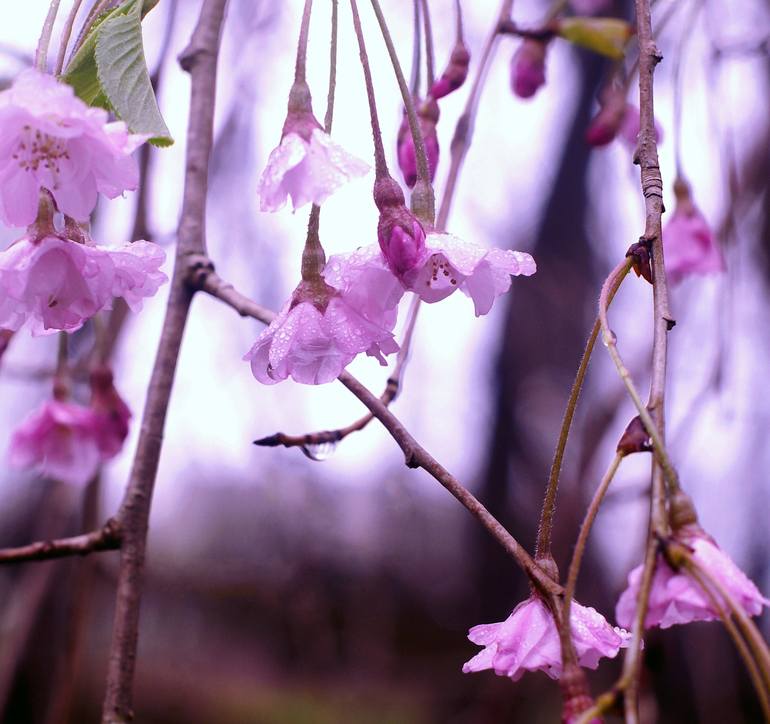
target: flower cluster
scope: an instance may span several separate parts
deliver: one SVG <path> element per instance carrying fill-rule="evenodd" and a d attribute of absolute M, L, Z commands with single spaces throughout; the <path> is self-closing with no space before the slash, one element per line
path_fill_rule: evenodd
<path fill-rule="evenodd" d="M 128 422 L 132 414 L 115 389 L 111 372 L 105 368 L 97 368 L 91 374 L 91 401 L 88 407 L 68 401 L 65 393 L 60 393 L 30 413 L 12 435 L 9 452 L 10 463 L 15 467 L 33 470 L 42 475 L 73 485 L 85 485 L 93 478 L 101 464 L 118 454 L 128 433 Z"/>
<path fill-rule="evenodd" d="M 28 321 L 33 334 L 59 330 L 73 332 L 100 310 L 110 308 L 114 297 L 123 297 L 132 309 L 140 309 L 142 299 L 154 295 L 167 276 L 158 270 L 165 259 L 164 251 L 150 242 L 140 241 L 115 249 L 95 245 L 77 222 L 87 220 L 101 192 L 111 199 L 138 186 L 138 168 L 130 153 L 147 138 L 129 134 L 123 122 L 109 122 L 105 110 L 89 107 L 75 96 L 71 87 L 35 70 L 26 70 L 0 97 L 0 127 L 3 131 L 3 141 L 0 145 L 0 219 L 11 225 L 30 225 L 26 233 L 0 254 L 0 329 L 17 330 Z M 56 229 L 54 213 L 58 211 L 68 220 L 62 229 Z"/>

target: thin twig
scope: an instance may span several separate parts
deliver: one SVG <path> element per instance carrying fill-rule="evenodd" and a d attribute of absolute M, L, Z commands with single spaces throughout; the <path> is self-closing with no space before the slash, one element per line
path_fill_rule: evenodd
<path fill-rule="evenodd" d="M 627 723 L 634 724 L 638 721 L 638 694 L 641 664 L 641 643 L 657 553 L 656 536 L 666 527 L 664 472 L 671 492 L 676 489 L 678 481 L 665 453 L 665 416 L 664 412 L 667 358 L 667 333 L 673 323 L 669 308 L 662 235 L 663 189 L 658 157 L 654 118 L 653 76 L 655 67 L 662 58 L 654 42 L 651 23 L 650 0 L 635 0 L 639 57 L 639 92 L 640 124 L 639 143 L 635 159 L 640 166 L 641 191 L 645 201 L 645 228 L 643 238 L 651 247 L 653 282 L 653 347 L 650 392 L 647 405 L 654 426 L 644 426 L 652 438 L 654 429 L 659 435 L 652 464 L 650 519 L 645 559 L 631 642 L 624 660 L 623 675 L 625 683 L 624 709 Z M 646 408 L 640 416 L 645 423 Z"/>
<path fill-rule="evenodd" d="M 468 490 L 429 454 L 411 435 L 403 425 L 377 397 L 348 372 L 343 371 L 338 378 L 370 411 L 384 426 L 404 452 L 406 465 L 413 468 L 421 467 L 439 482 L 470 511 L 523 569 L 534 583 L 547 593 L 557 595 L 562 594 L 562 587 L 548 576 L 517 541 Z M 257 304 L 235 290 L 233 286 L 225 282 L 209 267 L 202 266 L 197 275 L 197 288 L 209 293 L 235 309 L 242 316 L 249 316 L 267 324 L 273 319 L 274 313 Z"/>
<path fill-rule="evenodd" d="M 144 574 L 144 564 L 149 514 L 161 448 L 166 415 L 185 325 L 194 291 L 187 284 L 188 268 L 194 259 L 206 255 L 205 216 L 209 157 L 213 140 L 213 123 L 217 61 L 226 0 L 204 0 L 198 21 L 189 44 L 180 57 L 180 65 L 191 74 L 191 93 L 183 203 L 179 227 L 176 258 L 164 323 L 149 386 L 138 444 L 126 492 L 118 515 L 124 528 L 112 640 L 110 649 L 103 717 L 104 724 L 131 720 L 133 705 L 133 683 L 137 646 L 139 610 Z"/>
<path fill-rule="evenodd" d="M 413 0 L 413 41 L 412 64 L 410 86 L 412 96 L 416 98 L 419 94 L 419 90 L 421 74 L 421 27 L 420 0 Z"/>
<path fill-rule="evenodd" d="M 269 447 L 299 447 L 305 456 L 313 460 L 321 460 L 314 448 L 319 446 L 334 445 L 353 433 L 362 430 L 375 418 L 369 413 L 348 425 L 337 429 L 321 431 L 299 435 L 290 435 L 280 432 L 255 441 L 254 445 Z M 385 406 L 390 405 L 396 398 L 400 391 L 403 373 L 407 359 L 415 326 L 416 319 L 420 304 L 420 298 L 414 295 L 410 306 L 406 328 L 402 342 L 396 357 L 396 361 L 380 399 Z"/>
<path fill-rule="evenodd" d="M 121 524 L 114 517 L 107 521 L 103 527 L 92 532 L 71 537 L 40 541 L 19 547 L 0 549 L 0 564 L 46 560 L 77 555 L 85 555 L 95 552 L 119 549 L 121 544 L 122 532 Z"/>

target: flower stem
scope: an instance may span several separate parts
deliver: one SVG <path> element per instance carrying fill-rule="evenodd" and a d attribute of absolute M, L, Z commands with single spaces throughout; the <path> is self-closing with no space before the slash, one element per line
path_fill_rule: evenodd
<path fill-rule="evenodd" d="M 456 42 L 462 42 L 464 38 L 463 21 L 461 2 L 460 0 L 455 0 L 456 24 Z"/>
<path fill-rule="evenodd" d="M 435 79 L 435 57 L 433 40 L 433 36 L 428 0 L 421 0 L 422 6 L 423 24 L 425 37 L 427 88 L 431 88 Z"/>
<path fill-rule="evenodd" d="M 305 0 L 298 43 L 295 70 L 295 83 L 306 83 L 306 63 L 309 34 L 309 28 L 312 5 L 312 0 Z"/>
<path fill-rule="evenodd" d="M 700 2 L 693 2 L 690 13 L 684 21 L 673 65 L 674 87 L 674 101 L 673 116 L 674 134 L 673 143 L 676 178 L 684 178 L 681 156 L 681 149 L 682 103 L 684 92 L 683 56 L 685 55 L 689 39 L 692 37 L 694 23 L 701 6 Z"/>
<path fill-rule="evenodd" d="M 611 289 L 616 285 L 618 278 L 626 277 L 631 267 L 631 260 L 627 257 L 608 276 L 603 285 L 599 303 L 599 315 L 602 331 L 602 339 L 637 410 L 644 426 L 652 441 L 656 459 L 662 468 L 664 476 L 669 486 L 669 493 L 675 492 L 679 487 L 678 476 L 671 462 L 661 434 L 648 406 L 643 403 L 629 372 L 624 363 L 617 349 L 617 342 L 615 334 L 610 330 L 607 314 L 607 310 Z"/>
<path fill-rule="evenodd" d="M 420 0 L 413 0 L 413 39 L 412 70 L 410 84 L 411 95 L 418 98 L 421 73 L 420 71 L 421 57 L 421 25 Z"/>
<path fill-rule="evenodd" d="M 302 257 L 301 270 L 302 280 L 310 282 L 314 282 L 321 279 L 321 273 L 324 267 L 326 260 L 324 249 L 320 241 L 319 231 L 320 215 L 320 207 L 314 204 L 311 208 L 309 218 L 307 235 Z"/>
<path fill-rule="evenodd" d="M 60 0 L 52 0 L 42 28 L 35 54 L 35 68 L 40 72 L 45 73 L 47 69 L 47 55 L 52 33 L 60 2 Z"/>
<path fill-rule="evenodd" d="M 399 86 L 406 111 L 413 140 L 415 146 L 417 169 L 417 182 L 415 186 L 415 192 L 418 188 L 426 196 L 423 200 L 426 207 L 420 215 L 426 217 L 429 225 L 433 225 L 435 214 L 433 193 L 424 141 L 414 103 L 405 79 L 395 48 L 394 44 L 378 0 L 370 0 L 378 21 Z"/>
<path fill-rule="evenodd" d="M 512 0 L 503 0 L 500 10 L 487 37 L 482 51 L 478 69 L 474 78 L 465 107 L 457 122 L 450 148 L 450 166 L 436 221 L 436 228 L 441 231 L 446 229 L 448 219 L 460 170 L 465 157 L 472 142 L 473 128 L 481 90 L 486 76 L 487 68 L 497 44 L 500 35 L 499 30 L 500 22 L 510 17 Z"/>
<path fill-rule="evenodd" d="M 577 579 L 585 550 L 588 537 L 603 499 L 615 475 L 623 457 L 623 453 L 617 453 L 601 481 L 588 508 L 580 530 L 568 571 L 563 603 L 563 619 L 569 622 L 571 603 L 574 597 Z"/>
<path fill-rule="evenodd" d="M 74 0 L 73 5 L 67 17 L 62 30 L 54 73 L 57 77 L 62 73 L 67 45 L 71 36 L 73 26 L 83 0 Z"/>
<path fill-rule="evenodd" d="M 549 475 L 545 496 L 541 512 L 535 558 L 550 556 L 552 530 L 557 498 L 559 478 L 565 450 L 579 397 L 582 389 L 591 355 L 600 330 L 600 319 L 597 318 L 586 343 L 570 393 L 563 417 L 561 428 Z M 607 305 L 609 305 L 625 277 L 625 274 L 617 277 L 608 292 Z"/>
<path fill-rule="evenodd" d="M 350 0 L 354 27 L 358 42 L 360 54 L 360 60 L 364 75 L 371 122 L 374 146 L 375 172 L 376 180 L 381 180 L 389 176 L 377 110 L 374 90 L 366 47 L 359 16 L 356 0 Z"/>
<path fill-rule="evenodd" d="M 338 35 L 338 0 L 332 0 L 331 30 L 330 49 L 330 62 L 329 79 L 326 112 L 324 122 L 324 129 L 327 134 L 330 134 L 332 129 L 336 82 Z"/>

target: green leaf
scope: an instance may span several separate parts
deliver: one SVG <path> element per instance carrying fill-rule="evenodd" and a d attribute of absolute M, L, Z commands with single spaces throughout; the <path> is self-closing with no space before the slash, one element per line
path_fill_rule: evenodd
<path fill-rule="evenodd" d="M 616 60 L 623 59 L 625 52 L 625 46 L 632 33 L 631 26 L 625 21 L 614 18 L 601 18 L 569 17 L 560 19 L 556 32 L 559 36 L 575 44 Z"/>
<path fill-rule="evenodd" d="M 73 86 L 77 95 L 88 104 L 112 110 L 135 133 L 149 134 L 151 143 L 161 146 L 171 145 L 173 140 L 160 113 L 150 80 L 143 49 L 141 19 L 157 4 L 157 0 L 126 0 L 94 20 L 85 39 L 68 65 L 63 80 Z"/>
<path fill-rule="evenodd" d="M 173 140 L 159 110 L 148 72 L 143 49 L 140 14 L 141 4 L 137 2 L 127 14 L 111 17 L 102 24 L 96 41 L 95 56 L 98 82 L 115 113 L 124 121 L 133 132 L 150 134 L 152 143 L 163 146 L 172 144 Z"/>

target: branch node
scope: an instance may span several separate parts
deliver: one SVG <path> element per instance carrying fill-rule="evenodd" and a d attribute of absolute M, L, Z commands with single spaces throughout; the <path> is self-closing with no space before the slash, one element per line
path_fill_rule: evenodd
<path fill-rule="evenodd" d="M 204 288 L 206 281 L 210 274 L 215 272 L 214 264 L 206 254 L 194 253 L 187 256 L 185 276 L 186 284 L 194 290 L 200 290 Z"/>

